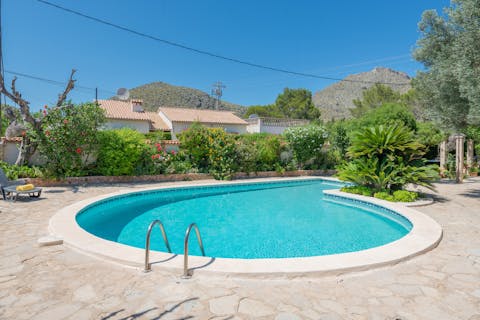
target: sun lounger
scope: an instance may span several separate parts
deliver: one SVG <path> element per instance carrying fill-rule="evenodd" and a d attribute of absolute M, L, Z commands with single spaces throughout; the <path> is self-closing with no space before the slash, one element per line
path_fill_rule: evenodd
<path fill-rule="evenodd" d="M 17 190 L 17 186 L 12 186 L 8 187 L 2 187 L 2 194 L 5 200 L 9 199 L 13 199 L 15 203 L 19 195 L 27 195 L 31 197 L 37 198 L 41 196 L 42 188 L 36 187 L 26 190 Z"/>
<path fill-rule="evenodd" d="M 4 200 L 6 200 L 6 194 L 4 190 L 5 188 L 12 187 L 16 188 L 16 186 L 23 185 L 25 185 L 26 181 L 22 179 L 14 180 L 8 180 L 8 179 L 4 171 L 0 168 L 0 187 L 2 195 Z"/>

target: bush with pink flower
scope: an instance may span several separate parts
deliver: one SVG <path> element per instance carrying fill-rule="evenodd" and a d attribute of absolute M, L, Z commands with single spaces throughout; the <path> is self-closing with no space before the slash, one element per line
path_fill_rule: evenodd
<path fill-rule="evenodd" d="M 42 117 L 41 126 L 41 130 L 28 130 L 27 133 L 33 142 L 38 143 L 38 150 L 40 154 L 45 160 L 45 167 L 47 174 L 57 177 L 76 176 L 86 175 L 88 171 L 88 165 L 91 161 L 96 148 L 98 144 L 98 131 L 100 127 L 105 121 L 104 111 L 99 106 L 94 103 L 87 103 L 75 105 L 69 103 L 59 107 L 51 107 L 45 106 L 39 116 Z"/>

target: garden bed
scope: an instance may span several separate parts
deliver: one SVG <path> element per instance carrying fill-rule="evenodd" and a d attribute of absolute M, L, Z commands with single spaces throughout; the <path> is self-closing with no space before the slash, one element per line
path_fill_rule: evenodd
<path fill-rule="evenodd" d="M 185 181 L 213 179 L 212 175 L 199 173 L 191 173 L 187 174 L 175 174 L 153 175 L 131 176 L 97 176 L 75 177 L 71 177 L 60 179 L 26 178 L 27 182 L 36 186 L 47 187 L 71 185 L 107 184 L 112 183 L 124 183 L 147 182 L 162 182 Z M 277 177 L 315 176 L 330 176 L 335 174 L 336 170 L 296 170 L 294 171 L 287 171 L 282 173 L 274 171 L 257 172 L 247 173 L 235 173 L 232 179 L 258 178 Z"/>

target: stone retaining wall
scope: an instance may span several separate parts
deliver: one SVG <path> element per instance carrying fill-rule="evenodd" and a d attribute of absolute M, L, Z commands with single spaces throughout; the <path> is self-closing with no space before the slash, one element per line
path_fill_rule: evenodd
<path fill-rule="evenodd" d="M 27 178 L 27 183 L 31 183 L 37 186 L 43 187 L 77 185 L 102 184 L 145 182 L 162 182 L 185 181 L 213 179 L 212 175 L 199 173 L 191 173 L 189 174 L 177 174 L 155 175 L 133 176 L 99 176 L 73 177 L 62 179 L 60 179 Z M 297 170 L 295 171 L 289 171 L 282 173 L 274 171 L 261 172 L 246 174 L 248 173 L 236 173 L 232 179 L 262 178 L 273 177 L 286 177 L 309 176 L 330 176 L 335 174 L 336 170 Z"/>

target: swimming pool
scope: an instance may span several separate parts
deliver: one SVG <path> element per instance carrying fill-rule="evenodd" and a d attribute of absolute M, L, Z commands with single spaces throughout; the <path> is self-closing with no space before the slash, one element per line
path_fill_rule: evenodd
<path fill-rule="evenodd" d="M 100 238 L 140 248 L 145 248 L 145 237 L 149 224 L 156 219 L 161 220 L 165 228 L 173 253 L 182 254 L 185 230 L 193 222 L 197 223 L 200 230 L 207 255 L 212 257 L 249 259 L 268 258 L 284 258 L 318 256 L 363 250 L 384 245 L 405 236 L 413 227 L 406 218 L 382 207 L 363 204 L 351 205 L 347 202 L 325 201 L 323 190 L 338 189 L 342 184 L 319 179 L 308 179 L 299 181 L 289 181 L 181 188 L 138 192 L 112 198 L 97 202 L 82 210 L 76 217 L 77 223 L 85 230 Z M 154 229 L 151 242 L 153 250 L 167 251 L 159 229 Z M 190 236 L 190 255 L 201 255 L 195 238 Z"/>
<path fill-rule="evenodd" d="M 197 222 L 200 227 L 207 257 L 191 255 L 189 265 L 195 273 L 222 274 L 264 278 L 281 276 L 332 275 L 357 270 L 363 270 L 399 262 L 427 251 L 437 246 L 442 237 L 442 230 L 439 224 L 429 217 L 412 208 L 378 199 L 338 192 L 339 183 L 311 177 L 292 178 L 271 178 L 225 182 L 196 181 L 159 184 L 153 187 L 131 188 L 82 200 L 61 209 L 49 221 L 49 231 L 54 238 L 63 240 L 64 245 L 91 256 L 127 266 L 143 269 L 145 256 L 144 244 L 146 227 L 139 221 L 144 220 L 147 225 L 152 217 L 159 217 L 164 221 L 174 254 L 166 252 L 158 230 L 154 230 L 152 244 L 155 251 L 149 252 L 153 269 L 160 268 L 180 274 L 184 266 L 183 251 L 178 242 L 186 232 L 180 222 L 176 232 L 173 226 L 179 217 L 184 219 L 184 223 Z M 346 249 L 343 241 L 324 241 L 320 247 L 318 237 L 339 233 L 339 227 L 322 232 L 309 228 L 313 219 L 322 224 L 324 215 L 339 216 L 331 221 L 341 226 L 345 224 L 361 233 L 353 232 L 348 242 L 353 245 Z M 363 220 L 386 226 L 387 232 L 377 239 L 364 231 L 361 220 L 352 224 L 352 212 L 336 212 L 338 207 L 355 207 L 356 215 Z M 292 201 L 293 194 L 301 198 L 309 194 L 329 210 L 322 213 L 319 205 L 312 206 L 318 210 L 311 213 L 304 201 Z M 200 220 L 186 213 L 174 214 L 175 208 L 193 201 L 200 210 L 197 214 Z M 258 214 L 257 206 L 271 205 L 283 204 L 273 216 Z M 239 216 L 242 223 L 231 225 L 225 223 Z M 190 253 L 198 254 L 196 242 L 190 244 Z M 223 205 L 234 203 L 229 215 L 223 209 Z M 259 249 L 259 244 L 270 241 L 270 249 Z M 292 215 L 287 219 L 277 219 L 277 214 L 285 218 L 288 207 Z M 139 234 L 139 240 L 128 240 L 130 234 Z M 237 198 L 248 194 L 264 195 L 259 197 Z M 96 212 L 95 219 L 87 219 L 88 212 Z M 210 236 L 210 227 L 213 235 L 222 235 L 222 241 Z M 215 224 L 210 221 L 220 215 L 220 223 Z M 245 226 L 254 222 L 252 217 L 257 218 L 256 227 Z M 275 223 L 282 222 L 284 227 L 271 228 Z M 250 236 L 250 241 L 241 240 L 243 234 Z M 114 206 L 114 210 L 106 211 L 101 209 Z M 277 191 L 281 191 L 281 195 L 271 196 Z M 253 243 L 249 250 L 247 246 L 249 241 Z M 257 226 L 268 226 L 262 230 Z M 250 207 L 246 216 L 242 215 Z M 211 217 L 209 212 L 217 212 Z M 237 258 L 243 252 L 243 258 Z M 309 237 L 305 236 L 307 228 Z"/>

